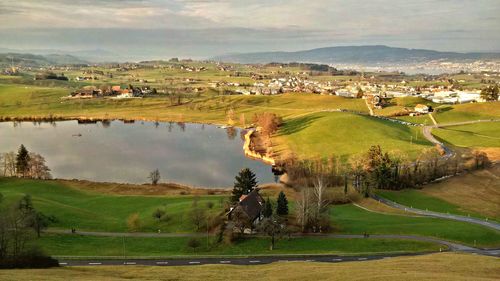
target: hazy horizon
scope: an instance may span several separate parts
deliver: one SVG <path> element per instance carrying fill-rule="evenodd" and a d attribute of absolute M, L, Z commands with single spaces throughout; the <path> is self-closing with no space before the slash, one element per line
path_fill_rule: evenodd
<path fill-rule="evenodd" d="M 315 1 L 311 3 L 302 0 L 284 1 L 235 1 L 173 0 L 169 1 L 151 0 L 99 1 L 95 0 L 55 1 L 6 0 L 0 3 L 0 48 L 19 50 L 54 50 L 66 52 L 100 50 L 111 52 L 109 56 L 127 57 L 132 60 L 177 57 L 206 58 L 223 54 L 268 51 L 294 51 L 324 47 L 354 45 L 383 45 L 405 48 L 460 52 L 500 52 L 500 2 L 491 0 L 472 1 L 468 0 L 429 0 L 412 3 L 398 1 L 380 0 L 364 3 L 344 1 Z"/>

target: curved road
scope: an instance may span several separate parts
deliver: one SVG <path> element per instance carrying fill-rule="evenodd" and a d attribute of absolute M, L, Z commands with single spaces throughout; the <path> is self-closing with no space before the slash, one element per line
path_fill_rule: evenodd
<path fill-rule="evenodd" d="M 472 124 L 487 122 L 500 122 L 500 119 L 491 119 L 489 120 L 480 120 L 470 121 L 458 122 L 450 123 L 425 126 L 422 128 L 423 134 L 424 137 L 429 141 L 434 144 L 439 146 L 443 149 L 445 153 L 443 157 L 447 158 L 452 156 L 453 155 L 453 151 L 449 148 L 445 146 L 442 142 L 438 141 L 432 134 L 432 129 L 437 128 L 465 125 Z"/>

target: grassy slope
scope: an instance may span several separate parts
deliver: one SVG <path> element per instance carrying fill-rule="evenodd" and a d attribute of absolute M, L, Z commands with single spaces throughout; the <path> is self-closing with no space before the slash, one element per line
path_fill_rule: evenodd
<path fill-rule="evenodd" d="M 408 153 L 411 157 L 415 157 L 421 150 L 427 147 L 431 147 L 430 143 L 423 138 L 420 129 L 399 124 L 366 116 L 361 116 L 345 113 L 317 113 L 296 118 L 287 122 L 279 132 L 277 149 L 278 153 L 282 150 L 290 149 L 300 158 L 326 157 L 332 155 L 344 157 L 354 154 L 365 152 L 373 145 L 380 145 L 385 150 L 398 150 Z M 413 144 L 409 143 L 413 136 Z M 417 136 L 419 141 L 414 141 Z"/>
<path fill-rule="evenodd" d="M 392 191 L 380 190 L 376 192 L 383 197 L 388 199 L 399 203 L 404 205 L 425 210 L 433 211 L 437 212 L 468 216 L 467 215 L 483 219 L 483 216 L 472 212 L 468 212 L 464 211 L 458 206 L 450 203 L 442 199 L 427 195 L 419 190 L 412 190 Z"/>
<path fill-rule="evenodd" d="M 391 215 L 369 212 L 352 205 L 342 205 L 330 208 L 330 216 L 335 228 L 334 232 L 359 234 L 366 232 L 373 234 L 407 234 L 427 236 L 431 236 L 473 245 L 475 240 L 478 246 L 485 246 L 492 247 L 500 245 L 500 232 L 492 230 L 476 225 L 456 221 L 439 219 L 424 217 L 409 217 L 398 215 Z"/>
<path fill-rule="evenodd" d="M 488 102 L 486 103 L 473 103 L 452 105 L 448 105 L 440 106 L 437 112 L 433 114 L 438 123 L 449 123 L 485 119 L 500 119 L 500 102 Z"/>
<path fill-rule="evenodd" d="M 0 116 L 47 116 L 51 114 L 60 116 L 75 117 L 81 116 L 105 118 L 122 118 L 194 122 L 217 123 L 226 123 L 226 111 L 232 107 L 235 111 L 238 123 L 240 114 L 244 114 L 249 124 L 254 113 L 268 111 L 274 112 L 279 115 L 286 117 L 324 109 L 348 109 L 366 112 L 367 110 L 363 100 L 349 99 L 333 96 L 325 96 L 306 94 L 289 94 L 277 96 L 211 96 L 207 94 L 199 96 L 194 95 L 189 98 L 183 100 L 183 105 L 171 106 L 169 98 L 151 98 L 128 100 L 116 100 L 102 99 L 61 101 L 60 97 L 69 95 L 70 90 L 58 87 L 38 87 L 15 84 L 0 84 L 0 106 L 2 110 Z"/>
<path fill-rule="evenodd" d="M 437 254 L 412 257 L 402 257 L 373 261 L 340 263 L 336 264 L 295 262 L 291 263 L 276 263 L 265 265 L 246 266 L 226 265 L 206 265 L 193 267 L 189 266 L 157 267 L 130 266 L 124 267 L 71 267 L 54 269 L 18 270 L 8 270 L 0 271 L 0 279 L 25 281 L 23 280 L 33 280 L 33 276 L 42 281 L 69 280 L 79 281 L 96 280 L 107 280 L 111 281 L 136 279 L 147 280 L 155 280 L 168 278 L 170 280 L 227 280 L 229 275 L 232 280 L 246 280 L 258 272 L 259 279 L 266 280 L 382 280 L 386 281 L 401 280 L 417 281 L 424 280 L 458 281 L 467 280 L 497 280 L 500 273 L 498 266 L 498 258 L 454 253 L 441 253 Z"/>
<path fill-rule="evenodd" d="M 142 223 L 141 231 L 154 232 L 159 228 L 164 232 L 195 232 L 194 226 L 189 218 L 193 197 L 189 196 L 118 196 L 87 192 L 69 188 L 62 184 L 51 181 L 40 181 L 0 179 L 0 191 L 5 197 L 5 201 L 10 202 L 26 193 L 30 194 L 33 198 L 35 207 L 47 214 L 56 216 L 60 221 L 52 226 L 68 229 L 75 226 L 79 230 L 112 231 L 127 231 L 126 220 L 130 214 L 135 212 L 139 213 Z M 409 234 L 438 237 L 470 244 L 476 240 L 479 245 L 491 246 L 500 244 L 500 233 L 476 225 L 440 219 L 407 217 L 396 215 L 388 215 L 368 212 L 352 205 L 342 205 L 331 207 L 331 217 L 335 227 L 334 232 L 339 233 L 361 234 L 365 232 L 376 234 Z M 158 223 L 151 217 L 152 211 L 166 204 L 167 213 L 171 215 L 171 220 L 165 223 Z M 221 196 L 200 196 L 200 205 L 204 206 L 205 202 L 214 201 L 214 212 L 221 210 L 220 200 Z"/>
<path fill-rule="evenodd" d="M 432 130 L 433 134 L 446 142 L 459 147 L 500 147 L 500 122 L 492 122 L 490 123 L 480 123 L 467 125 L 447 127 Z"/>
<path fill-rule="evenodd" d="M 428 197 L 431 196 L 446 202 L 450 205 L 457 206 L 460 212 L 475 213 L 500 221 L 500 165 L 496 165 L 492 167 L 484 170 L 475 171 L 457 177 L 451 178 L 445 181 L 428 185 L 417 192 Z M 432 210 L 442 205 L 429 204 L 434 201 L 420 201 L 421 207 L 428 208 Z M 399 198 L 394 198 L 397 202 Z"/>
<path fill-rule="evenodd" d="M 241 240 L 230 245 L 222 244 L 214 247 L 206 248 L 206 238 L 200 237 L 201 246 L 195 251 L 186 245 L 191 238 L 181 237 L 162 238 L 106 237 L 94 237 L 74 235 L 45 235 L 36 242 L 48 253 L 52 255 L 87 256 L 123 256 L 123 248 L 125 244 L 125 254 L 129 256 L 187 256 L 199 255 L 203 256 L 210 255 L 241 255 L 245 256 L 252 255 L 275 254 L 302 254 L 309 253 L 320 254 L 394 252 L 438 251 L 440 246 L 435 244 L 408 240 L 366 239 L 352 239 L 322 238 L 312 237 L 284 239 L 277 241 L 275 250 L 269 251 L 270 239 L 262 238 L 253 238 Z M 210 245 L 214 238 L 210 237 Z"/>
<path fill-rule="evenodd" d="M 121 231 L 127 231 L 126 219 L 133 213 L 138 213 L 141 221 L 140 231 L 156 231 L 160 229 L 164 232 L 194 232 L 195 228 L 189 217 L 194 196 L 117 196 L 86 192 L 69 188 L 56 182 L 46 181 L 13 180 L 0 178 L 0 191 L 5 197 L 7 203 L 19 199 L 24 193 L 32 196 L 35 207 L 46 214 L 55 216 L 58 220 L 52 227 L 68 229 L 74 227 L 78 230 Z M 213 202 L 214 206 L 211 212 L 216 213 L 222 210 L 221 202 L 222 196 L 200 196 L 198 204 L 204 208 L 207 202 Z M 158 208 L 164 208 L 171 219 L 166 222 L 157 222 L 151 215 Z"/>

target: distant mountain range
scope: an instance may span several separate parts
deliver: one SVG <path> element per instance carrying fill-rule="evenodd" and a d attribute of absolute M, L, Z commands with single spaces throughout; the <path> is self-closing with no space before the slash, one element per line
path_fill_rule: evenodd
<path fill-rule="evenodd" d="M 52 65 L 57 65 L 80 64 L 88 64 L 88 62 L 80 58 L 71 55 L 61 54 L 36 55 L 32 54 L 18 53 L 0 53 L 0 66 L 4 66 L 2 67 L 13 65 L 17 66 L 36 67 Z"/>
<path fill-rule="evenodd" d="M 66 51 L 54 49 L 18 49 L 0 48 L 0 54 L 12 53 L 21 54 L 29 54 L 45 56 L 52 56 L 56 55 L 63 56 L 67 56 L 77 58 L 84 61 L 93 63 L 98 62 L 110 62 L 125 61 L 126 59 L 112 52 L 106 50 L 100 49 L 84 50 L 74 51 Z"/>
<path fill-rule="evenodd" d="M 212 58 L 217 61 L 241 63 L 262 63 L 277 62 L 281 63 L 292 62 L 304 62 L 334 64 L 342 63 L 351 64 L 376 64 L 403 63 L 422 62 L 441 59 L 456 60 L 500 59 L 500 53 L 482 53 L 474 52 L 470 53 L 444 52 L 421 49 L 411 49 L 390 47 L 381 45 L 374 45 L 370 46 L 346 46 L 319 48 L 309 50 L 290 52 L 284 52 L 280 51 L 274 52 L 261 52 L 220 55 Z"/>

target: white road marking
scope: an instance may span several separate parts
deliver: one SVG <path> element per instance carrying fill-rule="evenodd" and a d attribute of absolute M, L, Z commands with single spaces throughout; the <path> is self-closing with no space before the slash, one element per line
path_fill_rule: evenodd
<path fill-rule="evenodd" d="M 316 260 L 312 260 L 309 259 L 304 261 L 308 262 L 314 262 Z"/>
<path fill-rule="evenodd" d="M 90 262 L 87 264 L 92 265 L 100 265 L 103 263 L 97 262 Z"/>
<path fill-rule="evenodd" d="M 62 263 L 59 263 L 59 265 L 66 265 L 68 264 L 64 262 L 60 262 Z"/>
<path fill-rule="evenodd" d="M 344 259 L 337 258 L 335 259 L 331 260 L 333 261 L 342 261 Z"/>
<path fill-rule="evenodd" d="M 156 264 L 163 265 L 164 264 L 168 264 L 168 262 L 162 261 L 158 261 L 160 262 L 156 262 Z"/>
<path fill-rule="evenodd" d="M 189 264 L 200 264 L 200 262 L 198 261 L 193 261 L 189 262 Z"/>
<path fill-rule="evenodd" d="M 123 264 L 128 265 L 134 265 L 137 263 L 135 262 L 126 262 Z"/>
<path fill-rule="evenodd" d="M 358 258 L 358 260 L 367 260 L 367 258 Z"/>
<path fill-rule="evenodd" d="M 220 261 L 220 263 L 224 264 L 231 263 L 231 261 Z"/>
<path fill-rule="evenodd" d="M 260 261 L 252 260 L 253 261 L 248 261 L 251 263 L 260 263 Z"/>

